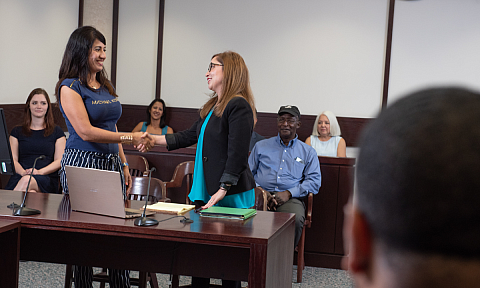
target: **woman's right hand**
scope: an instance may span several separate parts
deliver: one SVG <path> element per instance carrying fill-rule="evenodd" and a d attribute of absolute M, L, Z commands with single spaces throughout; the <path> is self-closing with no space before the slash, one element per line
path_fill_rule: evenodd
<path fill-rule="evenodd" d="M 133 144 L 138 151 L 143 152 L 147 152 L 152 148 L 153 148 L 155 144 L 155 140 L 152 135 L 148 134 L 148 132 L 142 133 L 144 132 L 134 132 L 133 135 Z"/>
<path fill-rule="evenodd" d="M 205 205 L 200 208 L 205 209 L 206 209 L 215 205 L 226 196 L 227 190 L 220 188 L 210 199 Z"/>

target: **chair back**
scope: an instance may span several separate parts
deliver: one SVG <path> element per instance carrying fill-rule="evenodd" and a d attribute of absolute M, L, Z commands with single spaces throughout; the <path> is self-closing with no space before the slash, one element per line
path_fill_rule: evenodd
<path fill-rule="evenodd" d="M 186 186 L 187 184 L 186 195 L 185 204 L 190 204 L 190 199 L 189 201 L 188 195 L 191 189 L 193 183 L 193 179 L 194 167 L 195 161 L 188 161 L 178 164 L 176 168 L 170 182 L 166 182 L 165 185 L 167 189 L 176 187 L 182 187 L 183 179 L 186 178 Z M 171 197 L 168 195 L 169 199 Z"/>
<path fill-rule="evenodd" d="M 140 200 L 145 201 L 145 197 L 147 196 L 147 192 L 149 179 L 148 177 L 138 177 L 132 176 L 132 188 L 127 196 L 128 200 Z M 155 203 L 166 199 L 166 191 L 165 187 L 164 182 L 156 178 L 151 177 L 150 190 L 148 202 Z"/>
<path fill-rule="evenodd" d="M 257 210 L 263 211 L 267 211 L 267 206 L 268 202 L 267 200 L 268 198 L 266 193 L 269 193 L 264 190 L 264 189 L 260 187 L 256 187 L 254 190 L 255 192 L 255 205 L 253 208 Z"/>
<path fill-rule="evenodd" d="M 129 170 L 131 175 L 134 176 L 140 177 L 141 176 L 148 176 L 149 165 L 147 159 L 144 157 L 140 155 L 132 154 L 125 154 L 126 159 L 129 164 Z"/>

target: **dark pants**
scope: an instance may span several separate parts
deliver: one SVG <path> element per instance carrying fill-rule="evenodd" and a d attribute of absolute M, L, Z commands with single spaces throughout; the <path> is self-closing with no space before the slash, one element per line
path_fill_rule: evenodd
<path fill-rule="evenodd" d="M 73 267 L 75 288 L 90 288 L 94 286 L 92 286 L 93 278 L 93 271 L 92 267 L 82 266 L 78 266 L 74 265 Z M 130 288 L 130 283 L 129 272 L 128 270 L 108 269 L 108 274 L 110 287 L 121 288 Z"/>
<path fill-rule="evenodd" d="M 294 213 L 295 215 L 295 233 L 294 248 L 297 246 L 301 236 L 305 220 L 305 206 L 303 201 L 297 198 L 291 198 L 290 200 L 286 202 L 282 205 L 278 207 L 277 207 L 276 211 L 279 212 Z"/>
<path fill-rule="evenodd" d="M 192 288 L 209 288 L 210 279 L 208 278 L 192 277 Z M 241 286 L 241 281 L 222 280 L 222 287 L 229 288 L 240 288 Z"/>

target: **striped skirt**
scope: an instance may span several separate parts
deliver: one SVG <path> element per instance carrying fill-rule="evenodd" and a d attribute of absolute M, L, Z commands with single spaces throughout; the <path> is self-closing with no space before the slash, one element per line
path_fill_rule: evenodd
<path fill-rule="evenodd" d="M 114 154 L 109 154 L 96 152 L 86 151 L 74 149 L 66 149 L 62 157 L 61 163 L 61 167 L 59 171 L 60 177 L 60 182 L 62 186 L 63 193 L 68 194 L 68 185 L 65 170 L 65 165 L 79 167 L 99 169 L 103 170 L 116 171 L 120 173 L 121 177 L 122 186 L 122 190 L 125 200 L 126 198 L 126 191 L 125 180 L 120 157 L 119 157 L 118 153 Z"/>
<path fill-rule="evenodd" d="M 63 193 L 68 194 L 68 185 L 65 170 L 65 165 L 80 167 L 90 168 L 120 172 L 124 199 L 126 199 L 126 189 L 124 176 L 120 158 L 118 154 L 109 154 L 73 149 L 66 149 L 62 157 L 61 163 L 61 167 L 59 172 L 60 176 L 60 181 L 63 189 Z M 92 267 L 74 265 L 73 267 L 75 287 L 82 288 L 88 288 L 92 287 L 93 277 L 93 271 Z M 129 270 L 109 269 L 108 274 L 109 277 L 110 287 L 126 288 L 130 286 Z"/>

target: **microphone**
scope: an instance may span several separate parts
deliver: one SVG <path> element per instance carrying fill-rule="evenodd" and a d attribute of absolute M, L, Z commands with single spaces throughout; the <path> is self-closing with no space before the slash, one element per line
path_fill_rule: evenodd
<path fill-rule="evenodd" d="M 23 202 L 22 203 L 19 208 L 15 209 L 13 215 L 16 216 L 24 216 L 40 214 L 41 213 L 39 210 L 25 207 L 25 203 L 30 183 L 33 173 L 34 172 L 37 160 L 42 160 L 46 158 L 46 156 L 45 155 L 41 155 L 35 159 L 27 186 L 24 196 Z"/>
<path fill-rule="evenodd" d="M 188 223 L 193 223 L 194 221 L 189 218 L 188 218 L 184 216 L 183 215 L 183 219 L 180 220 L 180 222 L 185 224 Z"/>
<path fill-rule="evenodd" d="M 146 215 L 146 207 L 148 203 L 149 194 L 150 190 L 151 174 L 152 172 L 156 170 L 156 168 L 155 167 L 151 167 L 153 168 L 149 170 L 149 179 L 148 184 L 147 195 L 145 203 L 144 210 L 141 216 L 135 219 L 134 224 L 134 225 L 139 226 L 151 226 L 159 224 L 157 223 L 159 222 L 155 219 L 147 218 Z"/>

